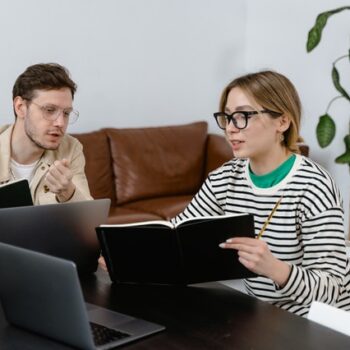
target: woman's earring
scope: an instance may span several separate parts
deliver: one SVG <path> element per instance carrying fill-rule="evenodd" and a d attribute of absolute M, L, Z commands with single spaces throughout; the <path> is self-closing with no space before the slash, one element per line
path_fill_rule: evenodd
<path fill-rule="evenodd" d="M 283 133 L 282 135 L 281 133 L 280 137 L 280 141 L 283 142 L 285 138 Z"/>

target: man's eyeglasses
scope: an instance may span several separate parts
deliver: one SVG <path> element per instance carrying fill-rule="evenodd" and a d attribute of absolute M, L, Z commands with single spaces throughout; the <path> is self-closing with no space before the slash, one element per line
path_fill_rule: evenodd
<path fill-rule="evenodd" d="M 234 125 L 237 129 L 244 129 L 247 127 L 248 123 L 248 119 L 249 119 L 254 115 L 265 113 L 271 114 L 273 116 L 280 116 L 281 114 L 282 113 L 275 112 L 268 110 L 262 110 L 260 111 L 238 111 L 234 112 L 231 114 L 227 114 L 224 112 L 218 112 L 213 114 L 218 126 L 222 129 L 225 130 L 228 124 L 232 121 Z"/>
<path fill-rule="evenodd" d="M 79 116 L 79 112 L 71 109 L 63 109 L 58 107 L 54 105 L 40 105 L 30 100 L 30 102 L 38 107 L 39 107 L 43 114 L 44 119 L 48 120 L 49 121 L 56 121 L 62 112 L 64 119 L 68 121 L 69 124 L 72 124 L 76 122 Z"/>

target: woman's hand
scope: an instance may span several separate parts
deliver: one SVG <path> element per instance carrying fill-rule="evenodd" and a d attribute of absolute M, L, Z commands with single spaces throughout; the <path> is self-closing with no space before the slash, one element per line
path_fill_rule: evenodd
<path fill-rule="evenodd" d="M 283 287 L 287 281 L 290 273 L 290 265 L 274 257 L 269 248 L 266 242 L 261 239 L 256 239 L 243 237 L 229 238 L 225 243 L 221 243 L 219 247 L 226 249 L 234 249 L 238 251 L 239 261 L 248 269 L 259 275 L 262 275 L 271 279 L 281 287 Z"/>

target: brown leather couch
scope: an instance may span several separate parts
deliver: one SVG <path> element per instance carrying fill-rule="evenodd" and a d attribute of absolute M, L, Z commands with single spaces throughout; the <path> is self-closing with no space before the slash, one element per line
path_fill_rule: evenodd
<path fill-rule="evenodd" d="M 138 128 L 106 128 L 89 133 L 73 134 L 83 145 L 86 162 L 86 173 L 92 195 L 95 199 L 100 198 L 111 198 L 111 207 L 108 223 L 126 223 L 153 220 L 168 220 L 182 211 L 198 190 L 210 171 L 214 170 L 232 157 L 232 151 L 224 137 L 216 134 L 207 134 L 207 122 L 197 122 L 189 124 L 173 126 Z M 302 154 L 308 151 L 304 148 Z"/>
<path fill-rule="evenodd" d="M 183 210 L 198 190 L 208 173 L 219 166 L 232 157 L 232 151 L 223 136 L 207 133 L 207 122 L 196 122 L 190 124 L 174 126 L 139 128 L 106 128 L 92 132 L 72 135 L 82 143 L 86 160 L 86 173 L 92 195 L 95 199 L 100 198 L 111 198 L 111 205 L 109 223 L 125 223 L 150 220 L 168 220 Z"/>

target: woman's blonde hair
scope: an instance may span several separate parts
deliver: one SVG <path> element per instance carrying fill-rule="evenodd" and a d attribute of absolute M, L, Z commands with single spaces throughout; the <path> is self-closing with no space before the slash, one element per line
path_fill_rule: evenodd
<path fill-rule="evenodd" d="M 300 152 L 297 143 L 301 138 L 299 137 L 301 114 L 301 103 L 297 92 L 294 86 L 288 78 L 276 72 L 270 71 L 262 71 L 260 72 L 248 74 L 237 78 L 228 84 L 221 95 L 220 106 L 220 112 L 224 112 L 227 102 L 228 94 L 233 88 L 238 87 L 251 97 L 263 108 L 275 113 L 270 114 L 271 118 L 276 118 L 281 115 L 286 115 L 290 120 L 290 126 L 284 133 L 283 145 L 293 152 Z"/>

